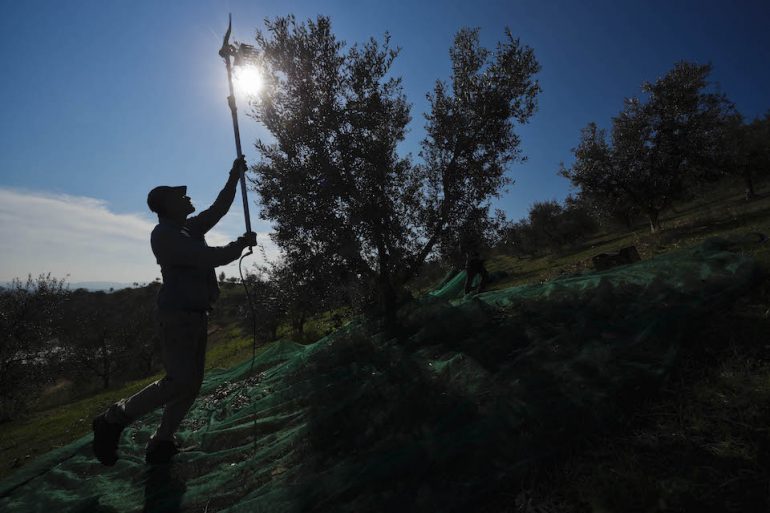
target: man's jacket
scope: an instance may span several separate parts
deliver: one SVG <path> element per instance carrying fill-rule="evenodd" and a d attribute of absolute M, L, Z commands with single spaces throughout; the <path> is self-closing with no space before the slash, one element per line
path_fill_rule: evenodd
<path fill-rule="evenodd" d="M 236 241 L 222 247 L 209 247 L 205 240 L 205 234 L 227 213 L 234 199 L 237 180 L 230 179 L 210 208 L 193 217 L 189 218 L 181 226 L 166 218 L 161 217 L 158 224 L 153 230 L 151 236 L 151 247 L 162 272 L 163 282 L 158 297 L 158 305 L 161 310 L 205 311 L 211 309 L 219 294 L 219 289 L 214 268 L 232 262 L 241 256 L 243 246 Z"/>

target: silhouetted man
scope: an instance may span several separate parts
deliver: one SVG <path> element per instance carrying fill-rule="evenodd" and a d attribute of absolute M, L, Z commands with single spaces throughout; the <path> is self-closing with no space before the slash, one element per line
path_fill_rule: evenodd
<path fill-rule="evenodd" d="M 93 420 L 93 450 L 98 460 L 106 465 L 114 465 L 118 458 L 117 449 L 121 431 L 132 421 L 159 407 L 164 406 L 161 423 L 146 447 L 146 461 L 151 464 L 168 462 L 179 450 L 174 441 L 174 434 L 197 396 L 203 379 L 207 334 L 207 315 L 220 294 L 214 268 L 232 262 L 240 257 L 243 249 L 256 244 L 256 233 L 250 232 L 223 247 L 208 247 L 204 236 L 228 211 L 233 201 L 240 173 L 246 169 L 245 159 L 241 158 L 234 162 L 228 181 L 210 208 L 193 217 L 187 218 L 195 209 L 186 193 L 186 186 L 159 186 L 150 191 L 147 200 L 149 208 L 158 215 L 159 221 L 151 235 L 151 245 L 164 279 L 157 298 L 158 303 L 163 364 L 167 375 L 129 398 L 121 400 Z"/>
<path fill-rule="evenodd" d="M 464 290 L 465 294 L 467 294 L 471 291 L 474 279 L 478 275 L 480 275 L 480 282 L 477 288 L 477 293 L 482 292 L 488 279 L 488 273 L 484 265 L 484 262 L 478 251 L 472 250 L 466 254 L 466 265 L 465 263 L 466 278 Z"/>

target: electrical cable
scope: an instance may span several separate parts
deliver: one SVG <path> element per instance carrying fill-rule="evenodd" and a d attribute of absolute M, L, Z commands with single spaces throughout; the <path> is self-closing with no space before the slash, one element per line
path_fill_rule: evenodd
<path fill-rule="evenodd" d="M 253 300 L 243 275 L 242 268 L 242 262 L 245 257 L 254 253 L 249 247 L 249 252 L 244 254 L 240 257 L 238 265 L 241 282 L 244 288 L 248 303 L 251 316 L 252 326 L 252 356 L 250 368 L 250 373 L 252 372 L 255 360 L 257 340 L 256 327 L 256 317 Z"/>
<path fill-rule="evenodd" d="M 245 257 L 254 253 L 250 247 L 249 251 L 240 257 L 238 265 L 240 277 L 248 302 L 251 316 L 252 326 L 252 355 L 249 373 L 249 377 L 253 371 L 255 361 L 257 340 L 256 323 L 256 317 L 253 300 L 243 275 L 242 266 L 242 262 Z M 248 394 L 250 399 L 250 404 L 252 408 L 253 430 L 253 447 L 256 452 L 257 429 L 256 414 L 254 399 L 254 393 Z"/>

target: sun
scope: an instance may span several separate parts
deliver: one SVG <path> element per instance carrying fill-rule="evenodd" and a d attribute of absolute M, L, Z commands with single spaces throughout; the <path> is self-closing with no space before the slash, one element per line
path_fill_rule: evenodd
<path fill-rule="evenodd" d="M 257 96 L 261 91 L 263 84 L 263 80 L 259 71 L 254 66 L 239 66 L 234 69 L 233 78 L 234 84 L 239 93 L 249 96 Z"/>

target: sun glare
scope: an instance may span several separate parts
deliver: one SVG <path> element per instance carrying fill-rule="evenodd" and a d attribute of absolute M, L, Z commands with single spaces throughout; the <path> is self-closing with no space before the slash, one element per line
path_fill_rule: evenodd
<path fill-rule="evenodd" d="M 262 76 L 256 68 L 249 66 L 235 67 L 233 77 L 235 86 L 239 93 L 250 96 L 254 96 L 258 95 L 262 88 Z"/>

